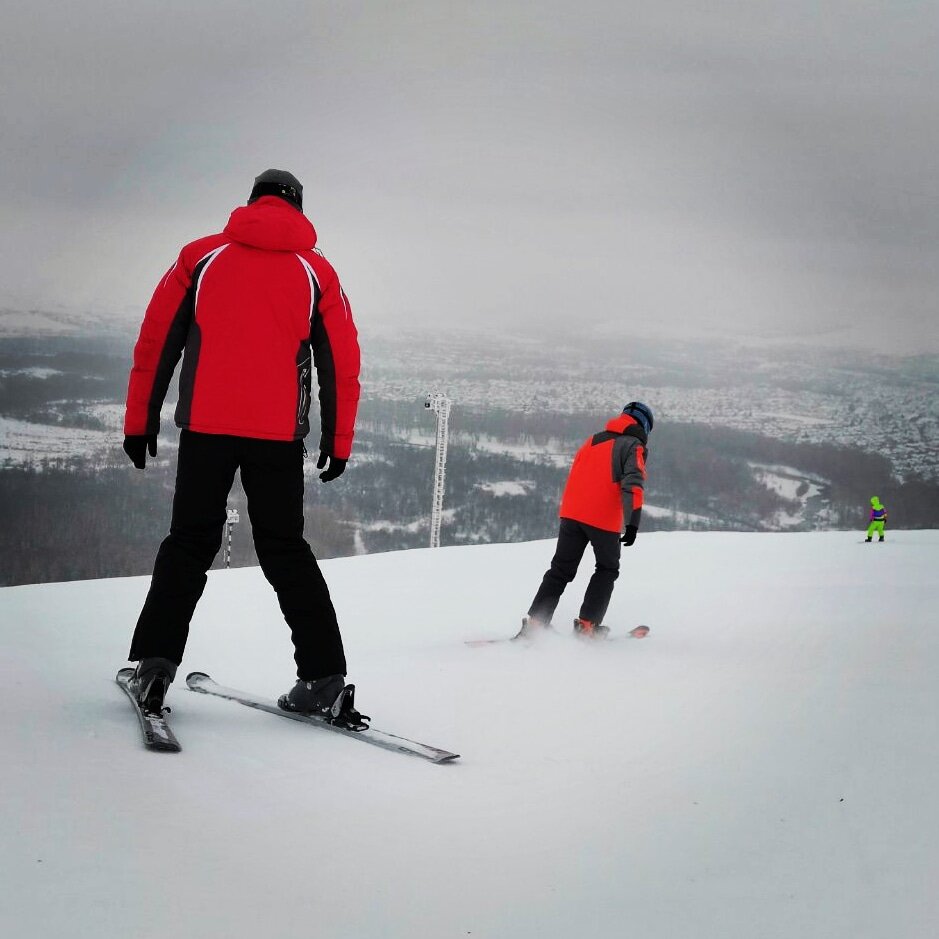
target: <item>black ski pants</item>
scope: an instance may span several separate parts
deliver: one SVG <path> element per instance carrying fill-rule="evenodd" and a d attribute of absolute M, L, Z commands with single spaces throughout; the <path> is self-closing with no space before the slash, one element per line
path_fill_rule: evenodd
<path fill-rule="evenodd" d="M 181 432 L 171 529 L 157 553 L 150 589 L 136 627 L 128 659 L 133 660 L 157 656 L 181 663 L 193 613 L 207 582 L 206 574 L 221 546 L 227 514 L 226 505 L 236 470 L 240 469 L 256 551 L 263 573 L 274 589 L 293 640 L 298 676 L 308 681 L 334 674 L 346 674 L 344 651 L 336 616 L 325 581 L 303 533 L 303 446 L 301 441 L 282 442 L 232 436 L 203 434 L 185 430 Z"/>
<path fill-rule="evenodd" d="M 550 623 L 564 589 L 574 578 L 588 544 L 592 546 L 596 563 L 595 570 L 588 584 L 579 614 L 580 618 L 596 624 L 603 622 L 619 572 L 621 545 L 618 533 L 604 530 L 570 519 L 562 517 L 555 554 L 530 607 L 529 616 Z"/>

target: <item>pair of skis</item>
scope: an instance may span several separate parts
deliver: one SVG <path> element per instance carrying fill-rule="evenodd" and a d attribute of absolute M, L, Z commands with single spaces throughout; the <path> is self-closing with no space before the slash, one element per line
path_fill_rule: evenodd
<path fill-rule="evenodd" d="M 187 687 L 192 691 L 225 699 L 295 721 L 308 724 L 391 751 L 414 756 L 439 764 L 450 762 L 458 758 L 458 754 L 376 729 L 352 730 L 333 724 L 322 718 L 281 710 L 274 701 L 220 685 L 207 674 L 193 671 L 186 678 Z M 133 668 L 123 668 L 117 673 L 116 680 L 131 701 L 139 721 L 145 746 L 149 749 L 166 752 L 178 752 L 181 747 L 166 719 L 165 713 L 157 714 L 144 711 L 140 706 L 129 684 L 134 672 Z"/>
<path fill-rule="evenodd" d="M 411 755 L 439 764 L 450 762 L 458 758 L 458 754 L 373 728 L 354 730 L 331 723 L 320 717 L 282 710 L 275 702 L 235 689 L 219 685 L 207 673 L 191 672 L 185 681 L 191 691 L 217 697 L 298 722 L 309 724 L 395 752 Z M 123 668 L 116 674 L 116 682 L 127 695 L 133 706 L 140 725 L 144 744 L 148 749 L 165 752 L 179 752 L 181 747 L 165 716 L 169 709 L 156 713 L 142 710 L 130 684 L 134 672 L 134 668 Z M 507 642 L 529 642 L 533 636 L 519 634 L 515 636 L 472 640 L 467 641 L 467 645 L 478 646 Z M 643 638 L 649 634 L 649 627 L 641 625 L 631 630 L 623 637 L 606 637 L 600 640 L 587 639 L 583 641 L 608 641 L 614 638 Z"/>

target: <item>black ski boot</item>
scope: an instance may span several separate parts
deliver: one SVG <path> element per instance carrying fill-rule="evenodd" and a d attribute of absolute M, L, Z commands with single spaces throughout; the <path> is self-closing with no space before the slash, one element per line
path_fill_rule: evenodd
<path fill-rule="evenodd" d="M 608 627 L 599 623 L 595 623 L 578 617 L 573 621 L 574 634 L 580 638 L 593 639 L 607 639 L 610 631 Z"/>
<path fill-rule="evenodd" d="M 329 723 L 355 731 L 360 731 L 368 728 L 369 717 L 358 712 L 354 706 L 355 685 L 345 684 L 345 676 L 337 674 L 320 678 L 313 681 L 298 679 L 291 691 L 279 698 L 277 704 L 282 710 L 295 712 L 319 718 Z"/>
<path fill-rule="evenodd" d="M 552 629 L 550 622 L 546 622 L 536 617 L 530 615 L 523 618 L 520 629 L 516 635 L 511 638 L 514 640 L 525 639 L 529 639 Z"/>
<path fill-rule="evenodd" d="M 130 684 L 137 702 L 144 713 L 159 716 L 170 709 L 164 706 L 165 695 L 175 676 L 177 665 L 169 659 L 158 657 L 150 657 L 139 660 Z"/>

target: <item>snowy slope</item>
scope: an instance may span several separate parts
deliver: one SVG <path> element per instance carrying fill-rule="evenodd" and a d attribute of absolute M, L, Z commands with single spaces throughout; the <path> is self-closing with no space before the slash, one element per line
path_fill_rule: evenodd
<path fill-rule="evenodd" d="M 658 939 L 932 939 L 938 932 L 939 739 L 936 722 L 939 639 L 935 630 L 939 532 L 891 532 L 885 545 L 865 545 L 858 533 L 784 534 L 646 533 L 629 551 L 608 620 L 620 632 L 640 621 L 653 626 L 650 638 L 587 646 L 563 635 L 532 646 L 466 647 L 464 639 L 510 633 L 525 610 L 550 556 L 550 542 L 405 552 L 325 562 L 341 619 L 360 705 L 378 726 L 461 752 L 458 763 L 438 767 L 187 691 L 178 681 L 169 698 L 182 754 L 144 752 L 129 704 L 113 682 L 146 588 L 145 577 L 0 590 L 2 807 L 0 935 L 15 937 L 336 937 L 654 937 Z M 181 671 L 202 669 L 226 683 L 276 696 L 292 683 L 291 649 L 272 594 L 257 569 L 212 573 Z M 564 599 L 557 622 L 573 618 L 584 575 Z"/>

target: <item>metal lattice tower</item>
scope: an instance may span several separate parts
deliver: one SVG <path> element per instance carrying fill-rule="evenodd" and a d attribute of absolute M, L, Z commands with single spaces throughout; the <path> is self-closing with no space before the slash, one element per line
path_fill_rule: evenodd
<path fill-rule="evenodd" d="M 440 534 L 443 510 L 443 500 L 445 481 L 445 472 L 448 438 L 448 422 L 452 401 L 444 394 L 436 392 L 427 396 L 424 407 L 436 413 L 436 451 L 433 495 L 430 528 L 430 548 L 440 547 Z"/>
<path fill-rule="evenodd" d="M 230 569 L 232 552 L 232 538 L 233 526 L 240 521 L 239 512 L 235 509 L 227 508 L 227 518 L 226 522 L 227 532 L 227 543 L 225 555 L 225 567 Z"/>

